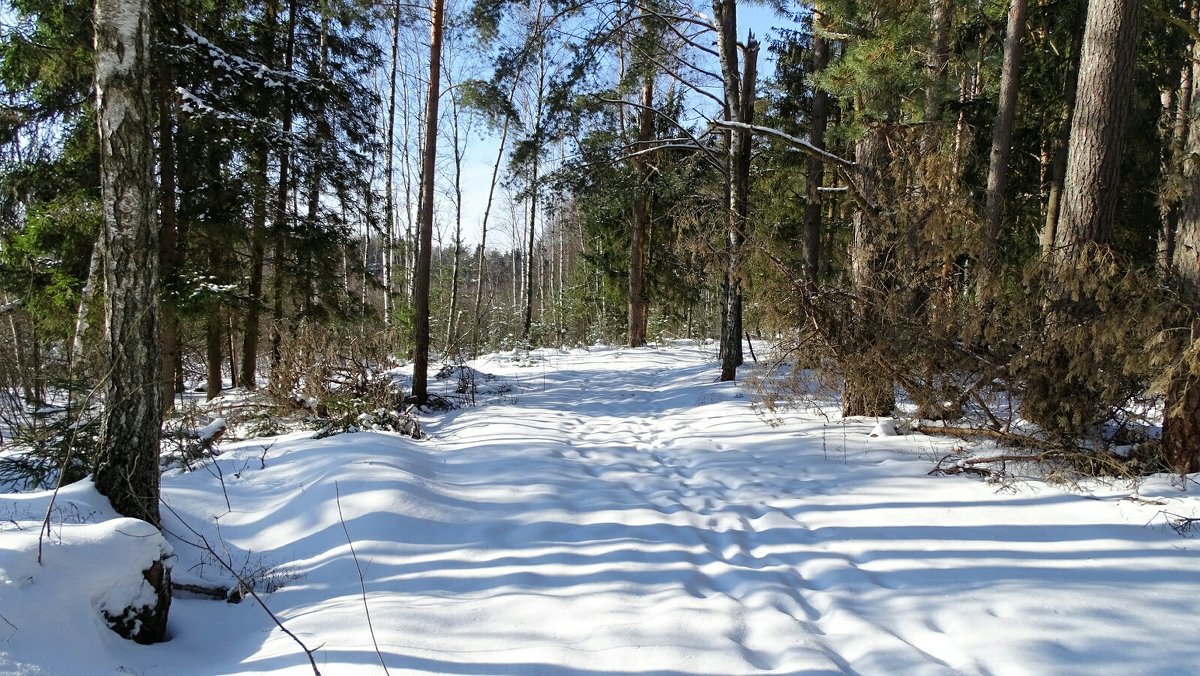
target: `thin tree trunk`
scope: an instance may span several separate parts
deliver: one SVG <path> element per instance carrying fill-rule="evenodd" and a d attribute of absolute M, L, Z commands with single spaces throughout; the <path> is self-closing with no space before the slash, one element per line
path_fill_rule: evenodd
<path fill-rule="evenodd" d="M 422 177 L 421 206 L 419 214 L 419 247 L 414 282 L 414 317 L 415 339 L 412 395 L 417 405 L 424 405 L 427 401 L 428 368 L 430 344 L 430 309 L 429 304 L 434 192 L 433 188 L 437 143 L 437 131 L 444 7 L 444 0 L 433 0 L 429 65 L 429 80 L 422 161 Z"/>
<path fill-rule="evenodd" d="M 162 401 L 165 412 L 173 409 L 180 362 L 179 329 L 175 305 L 175 295 L 178 285 L 177 218 L 175 148 L 171 98 L 173 93 L 171 72 L 167 59 L 160 57 L 157 69 L 157 98 L 160 180 L 160 265 L 164 273 L 163 286 L 165 292 L 160 302 L 162 357 Z"/>
<path fill-rule="evenodd" d="M 454 225 L 450 297 L 445 344 L 447 354 L 458 352 L 457 322 L 459 293 L 460 263 L 462 255 L 462 203 L 463 198 L 462 177 L 462 165 L 464 160 L 466 139 L 462 137 L 460 126 L 458 94 L 454 93 L 451 97 L 451 122 L 453 141 L 454 178 L 453 182 L 454 198 Z M 453 81 L 448 68 L 447 79 L 447 88 L 453 90 Z"/>
<path fill-rule="evenodd" d="M 638 111 L 638 139 L 637 148 L 640 154 L 635 157 L 635 165 L 638 178 L 638 185 L 634 198 L 630 255 L 630 269 L 628 283 L 628 345 L 633 348 L 645 345 L 647 338 L 648 302 L 646 287 L 646 249 L 651 217 L 650 211 L 652 170 L 649 152 L 653 138 L 654 126 L 653 93 L 654 79 L 652 74 L 643 78 L 641 97 L 641 106 Z"/>
<path fill-rule="evenodd" d="M 478 250 L 477 271 L 478 280 L 474 305 L 474 342 L 476 349 L 480 342 L 480 333 L 482 317 L 482 302 L 487 259 L 486 254 L 486 247 L 489 219 L 492 207 L 495 190 L 504 153 L 511 120 L 507 115 L 503 121 L 499 146 L 489 185 L 488 195 L 481 223 L 481 239 Z"/>
<path fill-rule="evenodd" d="M 89 325 L 89 311 L 95 295 L 97 282 L 103 279 L 103 243 L 99 241 L 94 244 L 90 258 L 88 276 L 81 294 L 77 310 L 70 356 L 70 362 L 76 365 L 83 354 L 84 348 L 84 342 Z M 16 335 L 14 324 L 14 336 Z"/>
<path fill-rule="evenodd" d="M 270 362 L 273 374 L 282 357 L 282 333 L 283 305 L 285 293 L 285 265 L 289 236 L 288 199 L 291 189 L 291 155 L 288 144 L 284 143 L 280 151 L 280 165 L 273 221 L 276 234 L 274 246 L 272 273 L 272 316 Z M 284 68 L 289 72 L 293 69 L 297 10 L 297 0 L 288 0 L 287 33 L 284 58 Z M 284 137 L 291 134 L 293 127 L 292 100 L 290 88 L 284 88 L 282 116 Z"/>
<path fill-rule="evenodd" d="M 804 271 L 807 281 L 813 284 L 817 283 L 820 267 L 820 250 L 822 227 L 822 208 L 820 188 L 824 181 L 825 163 L 816 157 L 811 155 L 808 160 L 807 169 L 803 233 L 804 239 Z M 828 123 L 830 99 L 826 92 L 814 87 L 810 120 L 809 140 L 814 147 L 823 150 Z M 814 26 L 812 47 L 814 75 L 819 75 L 827 68 L 830 55 L 829 44 L 819 31 L 822 15 L 815 8 L 812 20 Z"/>
<path fill-rule="evenodd" d="M 1158 243 L 1158 269 L 1166 274 L 1172 269 L 1176 250 L 1176 238 L 1183 198 L 1186 194 L 1185 186 L 1181 184 L 1186 182 L 1185 167 L 1195 85 L 1196 60 L 1200 55 L 1200 45 L 1194 41 L 1189 49 L 1190 59 L 1181 65 L 1177 90 L 1164 94 L 1164 113 L 1170 128 L 1168 142 L 1163 151 L 1163 174 L 1166 178 L 1159 196 L 1162 223 Z M 1190 4 L 1189 15 L 1193 26 L 1200 25 L 1200 5 Z"/>
<path fill-rule="evenodd" d="M 1081 45 L 1086 19 L 1086 6 L 1079 4 L 1087 0 L 1076 0 L 1074 28 L 1069 45 L 1068 68 L 1064 84 L 1064 101 L 1059 134 L 1057 135 L 1049 188 L 1047 192 L 1046 217 L 1040 237 L 1041 248 L 1043 256 L 1050 256 L 1056 245 L 1061 209 L 1062 192 L 1067 170 L 1068 153 L 1075 107 L 1077 99 Z"/>
<path fill-rule="evenodd" d="M 1025 30 L 1026 0 L 1010 0 L 1004 47 L 1000 94 L 994 126 L 987 184 L 984 226 L 983 250 L 979 272 L 979 289 L 988 293 L 998 277 L 998 265 L 997 254 L 1003 208 L 1009 170 L 1008 166 L 1017 104 L 1020 78 L 1021 43 Z"/>
<path fill-rule="evenodd" d="M 1179 338 L 1178 359 L 1168 379 L 1162 435 L 1163 449 L 1172 470 L 1183 475 L 1200 471 L 1200 370 L 1195 367 L 1200 356 L 1195 348 L 1200 342 L 1200 320 L 1196 313 L 1200 303 L 1200 234 L 1200 168 L 1194 160 L 1184 162 L 1184 193 L 1170 263 L 1180 297 L 1191 313 L 1190 331 Z M 1188 115 L 1183 115 L 1183 135 L 1186 141 L 1181 151 L 1194 158 L 1200 154 L 1200 125 Z M 1178 101 L 1179 108 L 1186 107 L 1193 111 L 1200 109 L 1200 91 L 1191 82 L 1189 88 L 1190 102 Z M 1194 41 L 1189 52 L 1193 55 L 1200 53 L 1200 43 Z M 1192 26 L 1200 24 L 1200 12 L 1192 12 Z"/>
<path fill-rule="evenodd" d="M 241 374 L 238 379 L 243 387 L 253 390 L 257 385 L 257 363 L 261 326 L 261 314 L 264 302 L 263 288 L 266 242 L 266 224 L 268 212 L 268 148 L 265 138 L 252 141 L 250 168 L 253 193 L 251 234 L 250 275 L 248 286 L 249 299 L 243 323 L 243 340 Z M 267 65 L 274 66 L 275 48 L 275 31 L 278 12 L 278 0 L 273 0 L 266 5 L 265 24 L 258 39 L 263 44 L 264 58 Z M 270 108 L 267 91 L 260 91 L 259 113 L 265 118 Z"/>
<path fill-rule="evenodd" d="M 737 367 L 743 363 L 742 338 L 741 248 L 744 242 L 748 203 L 750 159 L 750 134 L 735 128 L 728 133 L 728 203 L 726 211 L 727 252 L 724 288 L 725 296 L 722 310 L 721 353 L 721 381 L 735 380 Z M 744 65 L 739 76 L 737 48 L 736 0 L 714 0 L 713 7 L 716 28 L 717 49 L 720 59 L 726 118 L 739 123 L 752 124 L 758 43 L 750 33 L 744 52 Z"/>
<path fill-rule="evenodd" d="M 400 8 L 398 4 L 392 7 L 392 34 L 390 58 L 389 92 L 385 149 L 385 225 L 383 235 L 383 264 L 384 286 L 383 301 L 384 325 L 389 328 L 393 320 L 394 308 L 393 283 L 393 269 L 392 265 L 396 216 L 395 211 L 394 166 L 394 141 L 398 60 L 398 49 L 400 21 Z"/>

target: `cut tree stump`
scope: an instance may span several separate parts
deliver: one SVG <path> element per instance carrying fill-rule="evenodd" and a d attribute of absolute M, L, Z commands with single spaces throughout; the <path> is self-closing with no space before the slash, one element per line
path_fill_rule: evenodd
<path fill-rule="evenodd" d="M 167 620 L 171 598 L 170 568 L 165 565 L 165 559 L 159 559 L 142 572 L 143 578 L 155 591 L 156 599 L 154 606 L 128 607 L 119 614 L 113 614 L 106 611 L 102 613 L 107 623 L 118 635 L 144 645 L 162 642 L 167 638 Z"/>

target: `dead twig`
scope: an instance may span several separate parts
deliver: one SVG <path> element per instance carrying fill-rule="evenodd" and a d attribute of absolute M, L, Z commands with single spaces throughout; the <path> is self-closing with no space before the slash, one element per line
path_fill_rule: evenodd
<path fill-rule="evenodd" d="M 192 527 L 167 503 L 160 499 L 160 503 L 190 532 L 197 538 L 198 542 L 193 542 L 163 527 L 163 531 L 187 545 L 206 551 L 228 572 L 235 578 L 241 588 L 249 594 L 277 626 L 298 645 L 308 658 L 315 676 L 321 676 L 313 650 L 309 649 L 303 641 L 285 626 L 254 590 L 252 585 L 241 576 L 232 566 L 230 562 L 226 562 L 215 550 L 204 535 L 200 533 Z"/>
<path fill-rule="evenodd" d="M 356 569 L 360 585 L 361 597 L 364 608 L 364 612 L 375 651 L 385 674 L 390 674 L 378 643 L 370 614 L 363 572 L 356 554 L 351 537 L 344 519 L 340 499 L 340 486 L 335 480 L 335 498 L 341 525 L 346 537 L 347 541 Z"/>

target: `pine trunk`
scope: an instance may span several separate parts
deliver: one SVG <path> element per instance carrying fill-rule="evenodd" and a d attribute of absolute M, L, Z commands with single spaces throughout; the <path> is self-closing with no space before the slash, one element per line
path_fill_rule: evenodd
<path fill-rule="evenodd" d="M 630 250 L 630 268 L 628 284 L 628 346 L 639 347 L 647 343 L 648 303 L 646 293 L 646 250 L 650 221 L 650 207 L 652 168 L 648 153 L 654 132 L 653 115 L 653 76 L 648 75 L 642 80 L 641 105 L 638 112 L 638 137 L 637 150 L 641 153 L 634 159 L 638 180 L 638 186 L 634 199 L 632 234 Z"/>
<path fill-rule="evenodd" d="M 989 293 L 998 276 L 998 265 L 997 255 L 1003 209 L 1009 171 L 1008 167 L 1017 105 L 1020 80 L 1021 43 L 1025 30 L 1026 0 L 1012 0 L 1009 7 L 1007 28 L 1005 38 L 999 101 L 994 125 L 987 183 L 982 260 L 980 267 L 979 286 L 982 292 Z"/>
<path fill-rule="evenodd" d="M 1111 242 L 1120 186 L 1119 174 L 1133 82 L 1134 62 L 1142 0 L 1090 0 L 1081 54 L 1078 84 L 1078 101 L 1073 118 L 1060 221 L 1056 239 L 1055 258 L 1061 264 L 1072 265 L 1078 262 L 1088 244 L 1106 244 Z"/>
<path fill-rule="evenodd" d="M 438 110 L 440 87 L 441 53 L 443 30 L 444 0 L 434 0 L 431 10 L 431 32 L 428 91 L 426 106 L 421 178 L 422 184 L 418 233 L 419 239 L 413 286 L 414 314 L 414 360 L 412 394 L 417 405 L 424 405 L 428 398 L 428 367 L 431 336 L 430 331 L 430 292 L 432 232 L 433 228 L 434 176 L 436 158 Z"/>
<path fill-rule="evenodd" d="M 851 282 L 855 297 L 853 309 L 856 323 L 864 327 L 872 327 L 880 322 L 877 313 L 878 251 L 882 235 L 875 216 L 861 206 L 853 218 L 853 244 L 851 254 Z M 843 402 L 843 416 L 890 416 L 895 409 L 894 388 L 890 376 L 883 374 L 877 365 L 860 355 L 846 357 Z M 859 170 L 860 188 L 864 194 L 874 196 L 879 193 L 883 180 L 883 172 L 889 164 L 886 138 L 880 125 L 872 125 L 855 147 L 855 159 Z M 864 331 L 863 340 L 869 343 L 883 338 L 871 335 L 870 329 Z"/>
<path fill-rule="evenodd" d="M 1184 197 L 1175 235 L 1171 264 L 1180 297 L 1193 314 L 1190 330 L 1185 336 L 1178 352 L 1182 355 L 1175 366 L 1168 383 L 1162 438 L 1165 455 L 1173 471 L 1183 474 L 1200 471 L 1200 319 L 1196 316 L 1200 303 L 1200 167 L 1194 159 L 1184 164 Z M 1186 153 L 1194 158 L 1200 154 L 1200 125 L 1189 119 L 1186 128 Z M 1193 89 L 1189 109 L 1196 110 L 1200 105 L 1200 92 Z M 1200 48 L 1193 44 L 1193 53 Z"/>
<path fill-rule="evenodd" d="M 1077 98 L 1080 50 L 1085 22 L 1086 8 L 1078 5 L 1076 9 L 1079 15 L 1075 20 L 1074 28 L 1069 46 L 1068 67 L 1064 84 L 1064 100 L 1060 130 L 1056 140 L 1056 145 L 1047 195 L 1045 224 L 1040 235 L 1040 243 L 1043 256 L 1049 256 L 1054 250 L 1058 236 L 1058 224 L 1061 211 L 1062 189 L 1065 180 L 1072 121 Z M 1079 5 L 1082 0 L 1075 0 L 1075 4 Z"/>
<path fill-rule="evenodd" d="M 824 182 L 825 163 L 819 158 L 812 156 L 808 159 L 807 170 L 803 234 L 804 238 L 804 272 L 808 283 L 816 284 L 819 278 L 822 223 L 822 205 L 820 188 Z M 830 98 L 827 92 L 814 88 L 810 121 L 809 140 L 815 148 L 824 150 L 829 116 Z M 818 31 L 821 14 L 814 9 L 813 21 L 814 27 L 812 67 L 814 74 L 821 74 L 829 65 L 830 51 L 828 42 Z"/>

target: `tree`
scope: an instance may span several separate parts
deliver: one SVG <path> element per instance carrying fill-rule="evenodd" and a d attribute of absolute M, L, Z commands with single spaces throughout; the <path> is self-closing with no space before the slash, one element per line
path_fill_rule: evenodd
<path fill-rule="evenodd" d="M 983 245 L 980 279 L 982 289 L 987 287 L 996 276 L 996 255 L 1009 170 L 1008 163 L 1011 147 L 1020 78 L 1021 43 L 1025 28 L 1026 0 L 1012 0 L 1009 7 L 1007 27 L 1004 44 L 1004 52 L 999 102 L 994 127 L 987 183 Z"/>
<path fill-rule="evenodd" d="M 1130 104 L 1129 93 L 1132 87 L 1142 0 L 1089 0 L 1078 79 L 1078 99 L 1072 122 L 1061 216 L 1054 248 L 1056 260 L 1063 264 L 1076 264 L 1081 261 L 1088 244 L 1107 244 L 1111 241 L 1119 191 L 1119 175 Z"/>
<path fill-rule="evenodd" d="M 422 184 L 418 231 L 419 239 L 414 284 L 414 358 L 412 395 L 417 405 L 424 405 L 428 397 L 428 366 L 431 337 L 429 296 L 430 296 L 435 167 L 438 129 L 438 116 L 440 85 L 441 51 L 443 32 L 444 0 L 433 0 L 429 66 L 429 77 L 422 163 Z"/>
<path fill-rule="evenodd" d="M 727 238 L 727 259 L 720 347 L 721 357 L 721 381 L 735 380 L 737 367 L 743 363 L 742 344 L 742 248 L 745 242 L 749 203 L 751 135 L 747 129 L 734 127 L 726 133 L 727 157 L 726 169 L 728 178 L 726 218 Z M 713 8 L 724 95 L 725 119 L 739 125 L 751 124 L 753 120 L 758 44 L 752 33 L 748 36 L 743 52 L 744 62 L 739 69 L 738 57 L 736 0 L 714 0 Z"/>
<path fill-rule="evenodd" d="M 95 477 L 97 488 L 109 498 L 117 512 L 158 524 L 160 408 L 161 401 L 158 320 L 159 267 L 155 192 L 149 48 L 150 36 L 148 1 L 142 0 L 102 0 L 96 4 L 96 72 L 97 116 L 101 151 L 102 239 L 106 296 L 106 344 L 110 371 L 105 381 L 105 403 Z"/>
<path fill-rule="evenodd" d="M 158 223 L 156 217 L 150 47 L 151 24 L 148 0 L 97 0 L 95 10 L 96 69 L 95 74 L 97 120 L 100 143 L 100 179 L 102 203 L 107 358 L 111 368 L 104 385 L 104 402 L 94 479 L 97 488 L 121 514 L 159 525 L 159 448 L 161 425 Z M 164 640 L 170 599 L 170 573 L 159 560 L 145 574 L 158 593 L 157 603 L 130 637 L 144 643 Z"/>
<path fill-rule="evenodd" d="M 1181 299 L 1191 310 L 1191 320 L 1183 332 L 1181 357 L 1172 367 L 1168 377 L 1162 435 L 1165 456 L 1172 470 L 1182 474 L 1200 471 L 1200 314 L 1196 313 L 1200 305 L 1200 160 L 1200 124 L 1183 113 L 1182 129 L 1175 133 L 1183 137 L 1181 150 L 1186 152 L 1184 198 L 1173 233 L 1169 234 L 1168 262 L 1176 280 Z M 1186 64 L 1181 74 L 1178 106 L 1184 110 L 1195 110 L 1200 101 L 1200 89 L 1192 73 L 1193 64 Z M 1193 58 L 1200 55 L 1200 42 L 1194 42 L 1189 50 Z M 1191 15 L 1192 25 L 1196 25 L 1198 14 L 1194 9 Z"/>

